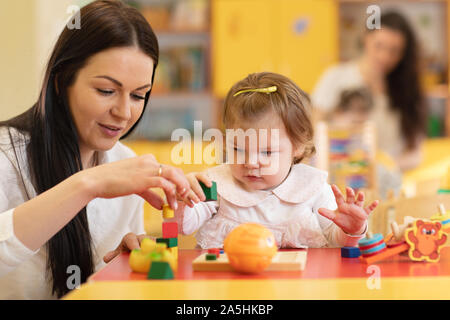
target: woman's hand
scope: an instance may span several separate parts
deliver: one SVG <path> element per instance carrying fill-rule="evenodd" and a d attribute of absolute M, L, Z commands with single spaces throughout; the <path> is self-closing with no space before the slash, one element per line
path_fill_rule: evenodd
<path fill-rule="evenodd" d="M 89 169 L 80 172 L 89 183 L 93 198 L 106 198 L 108 199 L 135 194 L 139 195 L 151 204 L 155 208 L 161 210 L 165 201 L 149 188 L 162 188 L 166 196 L 168 202 L 172 209 L 177 210 L 177 194 L 180 198 L 185 199 L 191 190 L 190 185 L 182 170 L 167 165 L 161 166 L 152 155 L 145 155 L 102 165 Z"/>
<path fill-rule="evenodd" d="M 320 208 L 318 212 L 323 216 L 331 220 L 345 232 L 352 235 L 362 235 L 366 227 L 368 216 L 378 205 L 378 201 L 372 202 L 368 207 L 364 208 L 364 193 L 359 191 L 356 197 L 353 188 L 346 188 L 347 198 L 345 201 L 344 197 L 337 186 L 332 185 L 332 189 L 335 196 L 338 209 L 334 211 L 324 208 Z"/>
<path fill-rule="evenodd" d="M 200 185 L 199 181 L 206 185 L 208 188 L 212 187 L 212 182 L 206 174 L 201 172 L 199 173 L 190 173 L 186 175 L 188 181 L 190 185 L 190 189 L 186 196 L 183 200 L 191 209 L 194 205 L 194 203 L 197 203 L 201 201 L 205 201 L 206 197 Z"/>
<path fill-rule="evenodd" d="M 109 263 L 112 260 L 117 256 L 124 252 L 129 252 L 135 249 L 140 249 L 140 245 L 143 240 L 143 239 L 148 238 L 155 240 L 154 238 L 144 235 L 136 235 L 132 233 L 128 233 L 130 234 L 125 235 L 120 244 L 115 250 L 111 251 L 105 255 L 103 259 L 105 263 Z"/>

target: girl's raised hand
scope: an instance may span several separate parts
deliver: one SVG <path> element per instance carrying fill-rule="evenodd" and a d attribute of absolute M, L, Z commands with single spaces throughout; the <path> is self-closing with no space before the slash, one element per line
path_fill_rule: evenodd
<path fill-rule="evenodd" d="M 346 188 L 347 200 L 346 200 L 337 186 L 332 185 L 332 190 L 335 196 L 338 208 L 334 211 L 324 208 L 320 208 L 318 211 L 321 215 L 331 220 L 345 232 L 352 235 L 356 235 L 363 234 L 366 227 L 368 217 L 372 211 L 378 206 L 378 200 L 374 201 L 368 206 L 364 208 L 364 193 L 359 191 L 356 197 L 353 188 Z"/>

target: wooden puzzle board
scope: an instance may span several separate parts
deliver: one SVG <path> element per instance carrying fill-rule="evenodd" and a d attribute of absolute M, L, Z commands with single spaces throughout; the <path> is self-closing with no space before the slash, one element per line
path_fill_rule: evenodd
<path fill-rule="evenodd" d="M 300 251 L 285 251 L 277 252 L 273 259 L 271 264 L 265 271 L 303 271 L 306 265 L 307 255 L 307 250 L 302 250 Z M 194 271 L 213 271 L 220 272 L 233 271 L 226 254 L 221 254 L 218 260 L 208 261 L 206 259 L 206 253 L 199 255 L 193 262 L 192 265 Z"/>

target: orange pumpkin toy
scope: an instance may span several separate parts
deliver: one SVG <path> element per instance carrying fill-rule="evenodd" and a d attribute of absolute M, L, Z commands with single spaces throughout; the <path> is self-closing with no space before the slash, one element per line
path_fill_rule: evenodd
<path fill-rule="evenodd" d="M 231 266 L 236 270 L 245 273 L 259 273 L 265 270 L 270 265 L 273 258 L 277 251 L 277 247 L 274 236 L 270 230 L 261 225 L 253 223 L 249 223 L 238 226 L 229 233 L 224 242 L 224 250 L 228 257 Z"/>

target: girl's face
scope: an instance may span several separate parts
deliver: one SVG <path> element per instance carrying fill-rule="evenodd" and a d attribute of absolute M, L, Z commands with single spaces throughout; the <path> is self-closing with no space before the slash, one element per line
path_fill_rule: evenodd
<path fill-rule="evenodd" d="M 251 143 L 249 138 L 229 140 L 228 150 L 234 150 L 233 159 L 228 154 L 228 160 L 232 159 L 231 170 L 233 177 L 243 184 L 247 190 L 263 190 L 275 187 L 282 183 L 289 173 L 294 157 L 299 156 L 303 153 L 303 150 L 296 150 L 287 134 L 285 127 L 282 121 L 275 112 L 270 112 L 259 119 L 253 122 L 251 126 L 238 124 L 226 129 L 241 129 L 245 131 L 249 129 L 254 129 L 256 133 L 255 143 Z M 245 161 L 237 162 L 240 156 Z M 267 132 L 267 139 L 264 139 L 264 132 Z M 274 129 L 278 129 L 278 137 Z"/>
<path fill-rule="evenodd" d="M 118 141 L 136 122 L 143 111 L 145 97 L 151 88 L 151 82 L 154 63 L 152 59 L 137 48 L 133 47 L 108 49 L 93 56 L 89 59 L 85 67 L 79 70 L 74 83 L 68 89 L 68 95 L 70 110 L 76 126 L 79 137 L 80 152 L 101 151 L 110 150 Z"/>
<path fill-rule="evenodd" d="M 393 29 L 383 27 L 382 29 L 373 31 L 366 34 L 365 39 L 365 53 L 372 65 L 384 74 L 387 74 L 393 70 L 401 60 L 403 56 L 405 44 L 405 39 L 402 33 Z"/>

